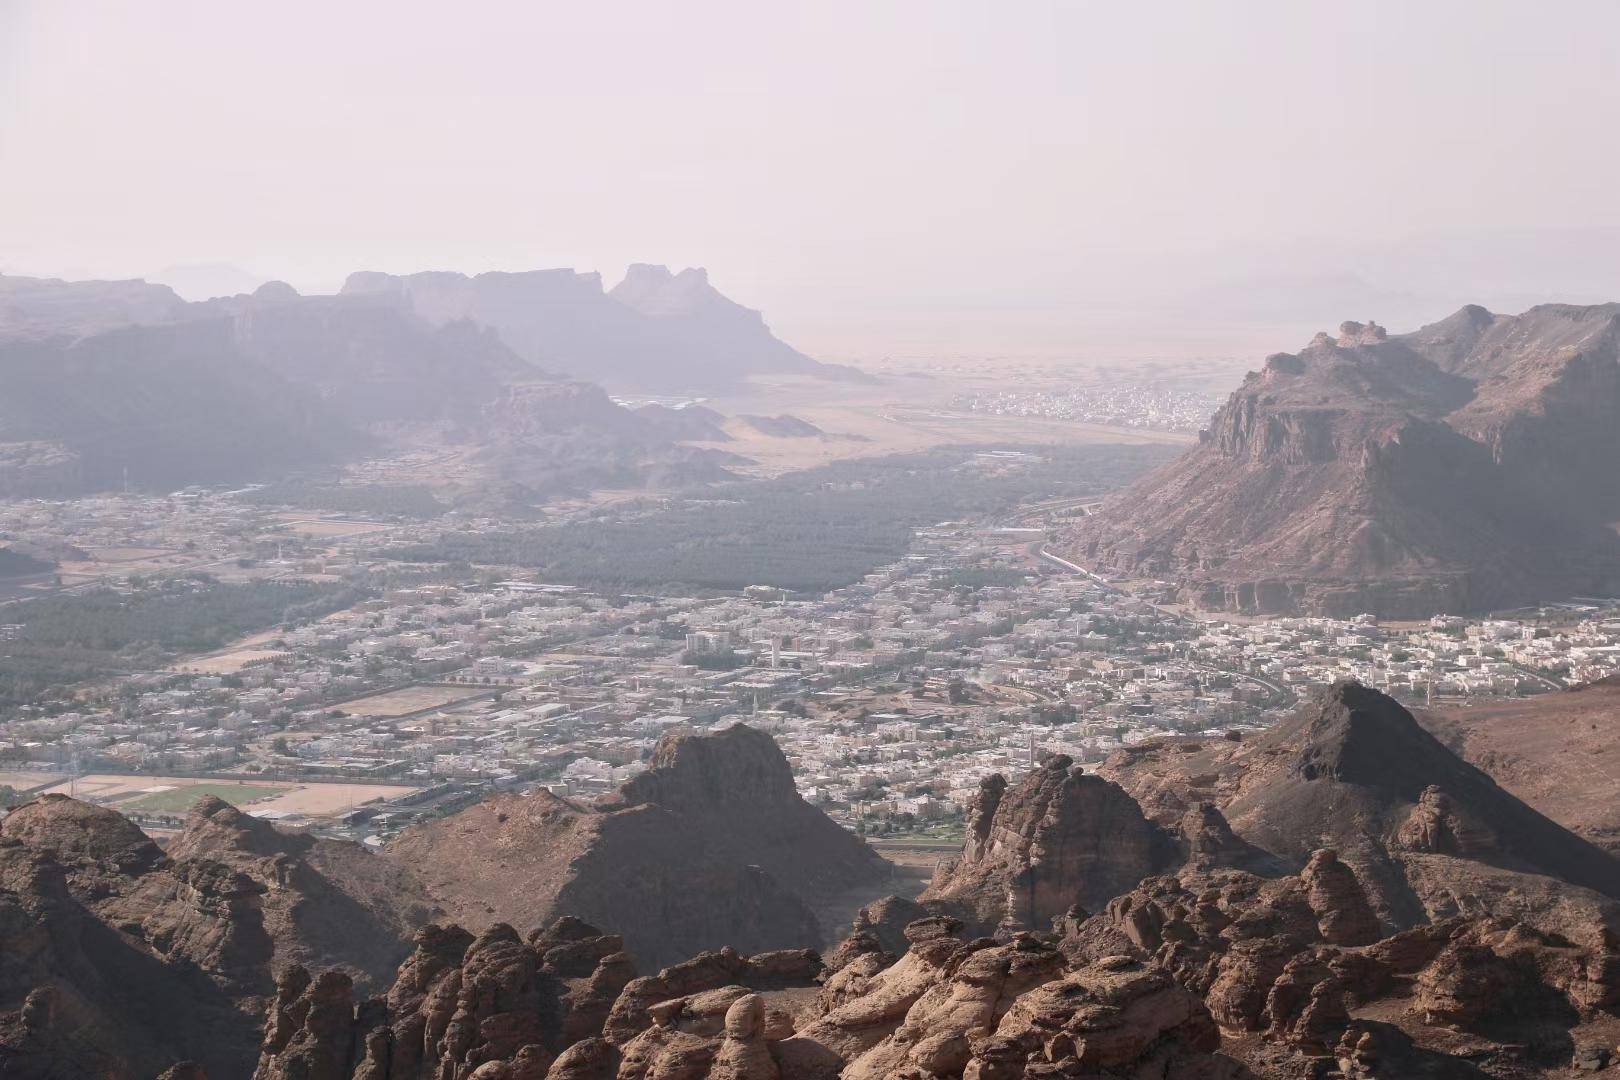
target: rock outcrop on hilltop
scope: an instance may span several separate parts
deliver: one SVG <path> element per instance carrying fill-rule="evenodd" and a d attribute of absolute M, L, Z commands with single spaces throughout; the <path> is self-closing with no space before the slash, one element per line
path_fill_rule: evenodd
<path fill-rule="evenodd" d="M 1003 924 L 1029 929 L 1044 928 L 1074 904 L 1094 908 L 1169 865 L 1177 853 L 1168 834 L 1144 816 L 1136 802 L 1118 785 L 1084 771 L 1065 755 L 1053 756 L 1012 789 L 999 774 L 983 781 L 970 809 L 966 841 L 959 859 L 940 868 L 922 900 L 962 902 L 986 930 Z"/>
<path fill-rule="evenodd" d="M 715 734 L 668 736 L 657 745 L 649 768 L 593 807 L 541 792 L 529 796 L 499 795 L 450 817 L 410 828 L 389 845 L 385 857 L 420 868 L 430 894 L 455 919 L 476 930 L 499 921 L 524 926 L 570 913 L 624 934 L 632 952 L 650 963 L 665 963 L 724 944 L 746 951 L 820 945 L 822 933 L 811 910 L 817 902 L 857 886 L 885 881 L 890 866 L 860 840 L 800 798 L 783 753 L 767 734 L 740 724 Z"/>
<path fill-rule="evenodd" d="M 202 800 L 168 854 L 117 812 L 50 794 L 15 809 L 0 825 L 0 1051 L 0 1071 L 9 1076 L 148 1077 L 179 1060 L 193 1059 L 217 1076 L 245 1075 L 251 1069 L 263 1003 L 275 990 L 274 967 L 292 960 L 340 967 L 362 980 L 385 986 L 409 948 L 408 915 L 430 916 L 400 872 L 351 844 L 287 836 L 212 799 Z"/>
<path fill-rule="evenodd" d="M 1394 934 L 1367 919 L 1366 898 L 1357 880 L 1330 851 L 1318 851 L 1301 875 L 1264 880 L 1242 871 L 1221 870 L 1150 879 L 1061 937 L 1059 947 L 1073 964 L 1127 957 L 1165 972 L 1204 1002 L 1213 1019 L 1256 1072 L 1269 1076 L 1407 1077 L 1562 1076 L 1577 1044 L 1612 1041 L 1620 971 L 1611 918 L 1597 917 L 1553 931 L 1529 922 L 1488 916 L 1440 918 Z M 1325 891 L 1313 867 L 1338 865 L 1336 887 Z M 1323 1060 L 1336 1061 L 1338 1072 L 1310 1072 Z M 1494 1066 L 1483 1072 L 1470 1063 L 1481 1059 Z"/>
<path fill-rule="evenodd" d="M 1620 582 L 1620 539 L 1606 526 L 1620 515 L 1620 435 L 1611 419 L 1620 407 L 1620 306 L 1544 305 L 1518 316 L 1496 316 L 1474 307 L 1410 334 L 1391 337 L 1375 324 L 1345 323 L 1337 337 L 1321 334 L 1297 354 L 1276 353 L 1233 394 L 1194 449 L 1117 496 L 1077 526 L 1066 543 L 1074 557 L 1109 574 L 1170 579 L 1186 602 L 1216 610 L 1408 617 L 1506 606 L 1549 597 L 1611 594 Z"/>

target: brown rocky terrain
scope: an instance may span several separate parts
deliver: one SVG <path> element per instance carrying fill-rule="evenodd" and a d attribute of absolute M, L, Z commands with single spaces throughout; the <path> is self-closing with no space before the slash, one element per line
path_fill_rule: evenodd
<path fill-rule="evenodd" d="M 1620 680 L 1610 679 L 1559 693 L 1417 712 L 1421 724 L 1460 756 L 1487 773 L 1505 789 L 1550 818 L 1613 855 L 1620 856 Z"/>
<path fill-rule="evenodd" d="M 23 1077 L 148 1077 L 179 1059 L 196 1059 L 216 1076 L 240 1076 L 251 1070 L 259 1018 L 275 986 L 276 965 L 302 961 L 341 969 L 368 985 L 386 986 L 408 947 L 410 928 L 397 912 L 427 920 L 433 909 L 396 903 L 413 889 L 400 872 L 351 844 L 287 836 L 210 798 L 201 801 L 167 854 L 119 813 L 49 794 L 14 810 L 0 824 L 0 918 L 6 940 L 0 951 L 0 1075 Z"/>
<path fill-rule="evenodd" d="M 286 833 L 211 796 L 203 796 L 190 810 L 184 829 L 164 852 L 175 862 L 214 860 L 262 886 L 257 908 L 279 966 L 294 963 L 323 968 L 340 967 L 365 988 L 388 984 L 417 929 L 443 916 L 427 898 L 415 870 L 407 864 L 380 859 L 357 844 Z"/>
<path fill-rule="evenodd" d="M 1611 595 L 1620 580 L 1620 540 L 1608 525 L 1620 516 L 1620 436 L 1611 420 L 1620 404 L 1620 306 L 1543 305 L 1518 316 L 1498 316 L 1474 307 L 1410 334 L 1391 337 L 1375 324 L 1345 323 L 1336 338 L 1321 334 L 1298 353 L 1275 353 L 1234 392 L 1194 449 L 1115 497 L 1064 541 L 1072 556 L 1108 574 L 1169 579 L 1187 603 L 1218 610 L 1413 617 L 1448 611 L 1480 610 L 1569 595 Z"/>
<path fill-rule="evenodd" d="M 1263 878 L 1241 870 L 1213 869 L 1145 879 L 1094 916 L 1071 914 L 1049 930 L 970 938 L 960 920 L 928 916 L 906 925 L 899 956 L 859 932 L 824 959 L 800 950 L 753 955 L 717 950 L 639 978 L 617 939 L 570 919 L 524 937 L 502 923 L 475 937 L 456 928 L 428 927 L 385 998 L 357 1001 L 345 977 L 293 970 L 284 978 L 268 1023 L 256 1080 L 361 1080 L 428 1076 L 446 1080 L 912 1080 L 1050 1078 L 1198 1080 L 1549 1077 L 1603 1069 L 1620 1034 L 1620 962 L 1609 923 L 1599 920 L 1550 931 L 1528 922 L 1487 917 L 1443 919 L 1394 933 L 1379 925 L 1357 876 L 1329 850 L 1319 850 L 1299 873 Z"/>
<path fill-rule="evenodd" d="M 1158 1076 L 1210 1080 L 1250 1076 L 1240 1063 L 1216 1053 L 1221 1038 L 1206 1007 L 1165 972 L 1124 955 L 1073 965 L 1053 943 L 1025 934 L 1004 942 L 960 939 L 960 924 L 933 918 L 908 927 L 909 949 L 898 959 L 852 942 L 828 969 L 813 953 L 781 952 L 743 956 L 729 950 L 705 953 L 651 976 L 625 980 L 629 962 L 611 940 L 578 923 L 536 932 L 526 940 L 502 923 L 476 938 L 456 929 L 429 928 L 385 999 L 355 1003 L 343 979 L 292 972 L 276 1000 L 255 1080 L 351 1080 L 432 1076 L 444 1080 L 772 1080 L 842 1076 L 854 1080 L 964 1076 L 983 1080 L 1030 1075 L 1111 1078 Z"/>
<path fill-rule="evenodd" d="M 876 887 L 888 878 L 888 863 L 798 795 L 786 758 L 768 735 L 739 724 L 714 735 L 668 736 L 658 744 L 648 769 L 593 806 L 546 794 L 496 796 L 448 818 L 413 827 L 390 844 L 384 857 L 420 868 L 429 893 L 454 919 L 477 931 L 497 922 L 533 926 L 568 913 L 621 933 L 634 953 L 648 963 L 665 963 L 725 944 L 745 951 L 821 944 L 822 932 L 811 910 L 822 900 L 863 884 Z"/>
<path fill-rule="evenodd" d="M 594 808 L 542 796 L 493 801 L 488 812 L 436 835 L 423 830 L 367 873 L 338 853 L 205 802 L 167 855 L 116 814 L 58 797 L 22 806 L 0 829 L 0 1076 L 204 1079 L 253 1075 L 255 1080 L 1127 1080 L 1364 1080 L 1368 1078 L 1555 1078 L 1620 1067 L 1620 862 L 1533 810 L 1448 749 L 1389 697 L 1346 682 L 1314 693 L 1293 717 L 1253 739 L 1167 739 L 1122 751 L 1094 775 L 1057 756 L 1014 784 L 992 777 L 980 790 L 961 858 L 916 902 L 891 897 L 868 906 L 836 949 L 711 947 L 656 969 L 639 967 L 631 941 L 659 919 L 690 935 L 699 899 L 736 918 L 739 938 L 759 929 L 769 907 L 856 876 L 873 856 L 798 798 L 770 738 L 740 725 L 718 736 L 666 740 L 651 768 Z M 434 860 L 460 859 L 458 897 L 476 926 L 423 925 L 393 978 L 364 981 L 367 961 L 335 955 L 308 912 L 317 871 L 361 911 L 410 888 L 395 860 L 432 872 Z M 629 891 L 641 920 L 609 927 L 551 914 L 526 936 L 503 916 L 533 890 L 540 906 L 599 902 L 611 890 Z M 774 894 L 738 897 L 707 869 L 752 855 Z M 663 820 L 716 836 L 625 827 L 616 818 Z M 682 878 L 649 840 L 692 855 L 694 872 Z"/>
<path fill-rule="evenodd" d="M 1527 806 L 1427 733 L 1407 711 L 1389 697 L 1350 682 L 1316 690 L 1292 717 L 1252 740 L 1168 739 L 1117 752 L 1098 771 L 1127 789 L 1159 823 L 1174 823 L 1205 802 L 1219 810 L 1238 839 L 1297 866 L 1318 848 L 1332 847 L 1360 876 L 1382 921 L 1396 927 L 1459 914 L 1533 914 L 1551 919 L 1606 908 L 1610 898 L 1620 897 L 1620 861 Z"/>
<path fill-rule="evenodd" d="M 1179 860 L 1168 833 L 1146 818 L 1139 805 L 1120 786 L 1073 766 L 1071 758 L 1054 755 L 1011 790 L 999 774 L 984 780 L 970 810 L 965 846 L 958 860 L 941 867 L 920 900 L 961 902 L 985 930 L 1004 925 L 1029 929 L 1045 927 L 1073 905 L 1097 906 Z"/>

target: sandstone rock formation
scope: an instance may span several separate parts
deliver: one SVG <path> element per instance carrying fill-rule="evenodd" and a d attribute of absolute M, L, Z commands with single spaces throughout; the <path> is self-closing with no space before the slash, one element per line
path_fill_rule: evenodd
<path fill-rule="evenodd" d="M 206 801 L 167 855 L 116 814 L 58 797 L 25 805 L 0 824 L 0 1070 L 24 1080 L 168 1074 L 170 1080 L 1182 1080 L 1492 1077 L 1519 1080 L 1603 1069 L 1620 1036 L 1620 908 L 1613 859 L 1519 803 L 1417 726 L 1393 700 L 1347 683 L 1308 699 L 1297 715 L 1263 736 L 1238 743 L 1184 738 L 1120 753 L 1106 768 L 1110 781 L 1055 758 L 1013 785 L 994 777 L 981 788 L 960 863 L 935 884 L 951 894 L 868 905 L 852 934 L 824 957 L 807 949 L 709 949 L 642 976 L 619 933 L 566 915 L 527 935 L 486 916 L 475 929 L 434 922 L 415 938 L 385 993 L 356 984 L 370 960 L 334 956 L 336 966 L 269 962 L 332 955 L 311 914 L 338 891 L 363 911 L 376 881 L 324 850 Z M 542 807 L 533 824 L 495 815 L 476 819 L 494 837 L 512 843 L 527 827 L 588 839 L 593 851 L 539 845 L 521 855 L 477 852 L 459 869 L 487 888 L 516 879 L 504 904 L 534 884 L 520 877 L 526 860 L 551 858 L 542 871 L 587 864 L 607 850 L 693 891 L 662 916 L 683 916 L 695 898 L 729 904 L 723 878 L 679 877 L 653 852 L 620 843 L 590 818 L 664 816 L 735 835 L 705 850 L 728 859 L 797 843 L 826 857 L 822 867 L 769 870 L 809 889 L 871 857 L 821 833 L 782 790 L 765 737 L 741 727 L 711 740 L 670 740 L 653 768 L 596 808 L 522 800 Z M 470 871 L 471 858 L 512 861 L 494 874 Z M 751 806 L 781 820 L 742 828 Z"/>
<path fill-rule="evenodd" d="M 1167 834 L 1144 816 L 1138 804 L 1116 784 L 1087 773 L 1064 755 L 1052 757 L 1012 789 L 999 774 L 986 779 L 974 799 L 967 825 L 968 837 L 959 860 L 940 869 L 922 899 L 964 902 L 981 924 L 991 928 L 1005 921 L 1029 929 L 1044 928 L 1075 903 L 1096 907 L 1170 863 L 1175 853 Z"/>
<path fill-rule="evenodd" d="M 875 886 L 888 875 L 888 865 L 862 842 L 798 796 L 787 760 L 769 736 L 742 724 L 714 735 L 668 737 L 659 743 L 648 769 L 593 807 L 546 794 L 497 796 L 452 817 L 409 829 L 388 847 L 387 857 L 421 868 L 430 895 L 460 923 L 478 929 L 497 921 L 523 925 L 571 913 L 624 934 L 631 952 L 648 963 L 667 963 L 706 949 L 729 945 L 743 952 L 821 945 L 821 933 L 811 909 L 818 900 L 864 884 Z"/>
<path fill-rule="evenodd" d="M 1320 335 L 1298 354 L 1275 354 L 1233 394 L 1194 449 L 1119 495 L 1077 527 L 1067 543 L 1074 557 L 1111 574 L 1171 578 L 1187 602 L 1222 610 L 1406 617 L 1505 606 L 1558 595 L 1611 595 L 1620 579 L 1620 541 L 1605 525 L 1620 515 L 1620 437 L 1611 421 L 1620 401 L 1620 306 L 1543 305 L 1518 316 L 1496 316 L 1474 307 L 1410 334 L 1390 337 L 1374 324 L 1345 323 L 1337 337 Z"/>
<path fill-rule="evenodd" d="M 842 1076 L 848 1080 L 1021 1077 L 1026 1075 L 1116 1078 L 1154 1076 L 1235 1080 L 1250 1075 L 1239 1062 L 1217 1053 L 1221 1037 L 1206 1008 L 1167 972 L 1122 954 L 1074 966 L 1052 943 L 1025 933 L 1004 944 L 953 937 L 948 921 L 934 918 L 907 928 L 912 949 L 816 1001 L 805 998 L 820 967 L 794 959 L 707 954 L 624 987 L 602 1032 L 560 1039 L 573 1006 L 558 1007 L 557 974 L 507 926 L 494 927 L 469 945 L 465 932 L 433 927 L 386 1000 L 354 1004 L 343 976 L 292 974 L 269 1021 L 256 1080 L 351 1080 L 414 1077 L 461 1080 L 812 1080 Z"/>

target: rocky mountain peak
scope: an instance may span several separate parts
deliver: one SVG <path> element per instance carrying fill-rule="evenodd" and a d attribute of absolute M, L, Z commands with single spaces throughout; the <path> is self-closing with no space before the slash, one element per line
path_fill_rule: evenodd
<path fill-rule="evenodd" d="M 656 317 L 675 315 L 696 310 L 705 305 L 732 306 L 731 302 L 710 286 L 706 270 L 702 268 L 686 268 L 675 274 L 663 265 L 633 264 L 628 269 L 625 279 L 608 293 L 616 300 L 645 315 Z"/>
<path fill-rule="evenodd" d="M 201 856 L 216 857 L 229 853 L 266 857 L 303 852 L 311 846 L 310 838 L 282 832 L 267 821 L 255 817 L 212 795 L 204 795 L 195 802 L 187 815 L 182 833 L 172 842 L 169 850 L 174 857 Z"/>
<path fill-rule="evenodd" d="M 570 913 L 623 934 L 635 955 L 658 963 L 722 944 L 751 949 L 818 945 L 822 935 L 812 907 L 852 888 L 886 879 L 889 865 L 867 845 L 799 796 L 786 757 L 768 734 L 739 723 L 714 734 L 668 735 L 657 744 L 647 769 L 589 807 L 541 791 L 529 796 L 499 795 L 444 819 L 409 828 L 385 852 L 389 860 L 423 868 L 430 894 L 446 909 L 475 930 L 495 920 L 529 925 Z M 489 867 L 500 866 L 503 873 L 491 880 Z"/>
<path fill-rule="evenodd" d="M 286 282 L 275 280 L 264 283 L 256 288 L 251 295 L 257 301 L 262 303 L 271 302 L 290 302 L 298 300 L 301 296 L 295 288 Z"/>
<path fill-rule="evenodd" d="M 800 801 L 787 759 L 769 734 L 739 723 L 713 734 L 668 734 L 659 740 L 651 757 L 648 770 L 625 782 L 616 795 L 606 798 L 603 808 L 650 803 L 676 810 L 714 810 L 731 803 L 761 807 Z"/>
<path fill-rule="evenodd" d="M 1423 729 L 1406 709 L 1387 695 L 1349 679 L 1313 691 L 1291 717 L 1266 735 L 1267 740 L 1296 747 L 1295 767 L 1303 780 L 1323 778 L 1388 790 L 1415 802 L 1437 774 L 1465 766 Z"/>

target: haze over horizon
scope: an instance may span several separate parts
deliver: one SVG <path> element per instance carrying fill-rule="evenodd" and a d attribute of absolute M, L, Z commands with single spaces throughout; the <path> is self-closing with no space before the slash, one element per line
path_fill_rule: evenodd
<path fill-rule="evenodd" d="M 460 5 L 452 16 L 426 4 L 168 4 L 161 19 L 134 5 L 0 3 L 0 272 L 165 279 L 195 296 L 211 280 L 282 278 L 309 292 L 334 289 L 351 270 L 599 269 L 611 285 L 631 261 L 706 266 L 726 294 L 763 311 L 783 338 L 818 356 L 1128 354 L 1295 347 L 1292 334 L 1354 316 L 1405 328 L 1470 302 L 1513 311 L 1543 300 L 1620 300 L 1613 127 L 1620 114 L 1620 8 L 1593 0 L 1559 5 L 1559 17 L 1530 21 L 1516 3 L 1369 3 L 1333 13 L 1291 3 L 1169 4 L 1150 12 L 1086 3 L 1005 7 L 963 2 L 824 5 L 788 12 L 744 4 Z"/>

